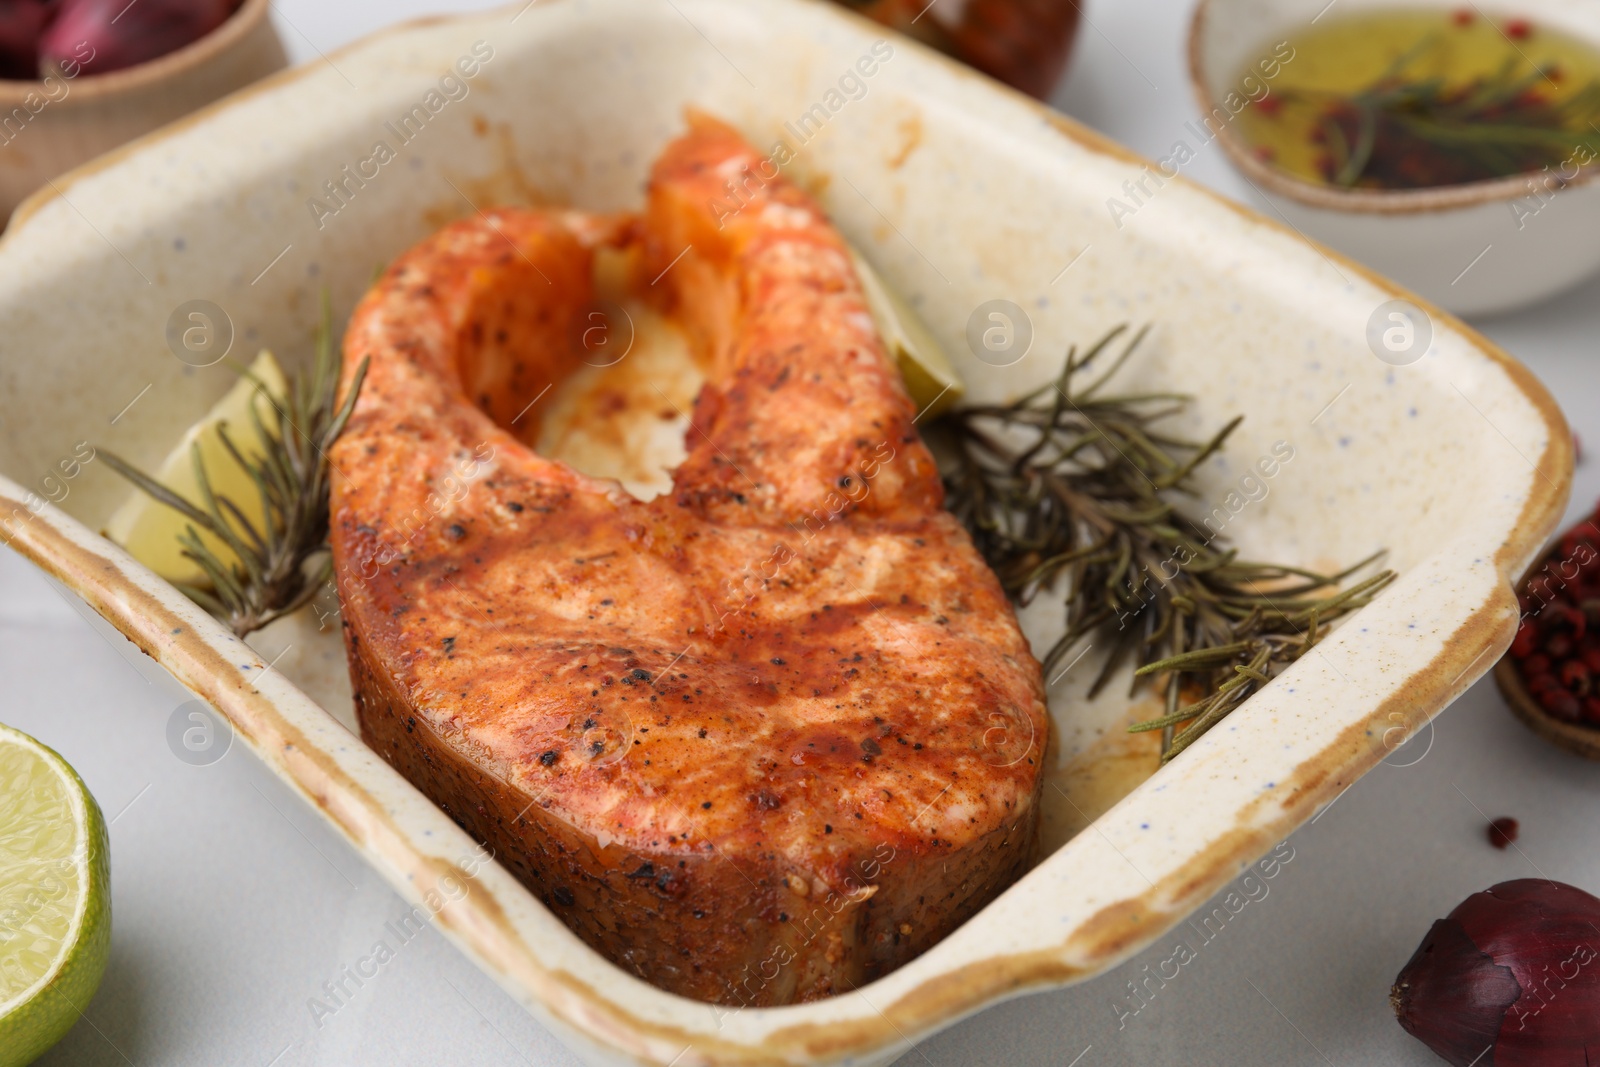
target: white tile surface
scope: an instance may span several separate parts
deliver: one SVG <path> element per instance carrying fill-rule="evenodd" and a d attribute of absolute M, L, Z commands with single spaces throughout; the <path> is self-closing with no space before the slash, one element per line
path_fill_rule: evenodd
<path fill-rule="evenodd" d="M 0 718 L 54 746 L 81 771 L 111 821 L 115 921 L 111 968 L 85 1019 L 41 1063 L 51 1065 L 213 1065 L 574 1064 L 578 1062 L 431 929 L 402 945 L 384 925 L 406 909 L 362 861 L 241 748 L 206 768 L 184 765 L 165 746 L 166 721 L 188 694 L 128 643 L 8 550 L 0 553 Z M 1133 1015 L 1126 985 L 1170 954 L 1181 930 L 1118 971 L 1076 988 L 1004 1004 L 927 1041 L 903 1063 L 1108 1066 L 1437 1063 L 1395 1025 L 1386 1004 L 1387 986 L 1431 923 L 1469 893 L 1499 880 L 1538 874 L 1600 889 L 1600 832 L 1590 814 L 1600 796 L 1600 768 L 1549 748 L 1514 722 L 1487 680 L 1450 708 L 1433 731 L 1393 757 L 1292 839 L 1294 855 L 1261 901 L 1249 905 L 1210 943 L 1188 934 L 1198 956 Z M 1194 113 L 1181 60 L 1189 0 L 1096 0 L 1057 106 L 1147 154 L 1164 156 Z M 1600 378 L 1590 340 L 1600 322 L 1600 281 L 1540 309 L 1478 324 L 1544 378 L 1583 437 L 1600 449 Z M 311 60 L 384 23 L 435 11 L 492 6 L 463 0 L 282 0 L 275 14 L 294 59 Z M 395 956 L 319 1026 L 307 1003 L 383 939 Z M 1234 197 L 1248 192 L 1212 146 L 1185 173 Z M 1483 839 L 1486 816 L 1521 819 L 1520 851 L 1496 852 Z M 1600 494 L 1600 464 L 1579 466 L 1574 517 Z"/>

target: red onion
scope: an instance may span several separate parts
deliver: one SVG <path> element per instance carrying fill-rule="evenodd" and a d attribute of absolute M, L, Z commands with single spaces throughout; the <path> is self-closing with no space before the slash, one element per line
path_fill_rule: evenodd
<path fill-rule="evenodd" d="M 98 74 L 129 67 L 165 55 L 195 41 L 221 26 L 237 7 L 237 0 L 133 0 L 62 0 L 61 9 L 40 41 L 40 61 L 47 66 L 79 63 L 84 74 Z"/>
<path fill-rule="evenodd" d="M 42 0 L 8 0 L 0 3 L 0 78 L 16 80 L 32 80 L 38 76 L 38 48 L 41 35 L 50 16 L 50 5 Z"/>
<path fill-rule="evenodd" d="M 1447 1061 L 1460 1067 L 1581 1067 L 1600 1063 L 1600 899 L 1569 885 L 1536 879 L 1503 882 L 1464 900 L 1446 919 L 1438 920 L 1398 976 L 1389 996 L 1401 1026 Z"/>

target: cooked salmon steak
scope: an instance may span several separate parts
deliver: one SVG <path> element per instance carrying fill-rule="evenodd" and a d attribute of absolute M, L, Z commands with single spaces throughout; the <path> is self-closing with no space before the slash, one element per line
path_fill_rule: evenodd
<path fill-rule="evenodd" d="M 348 428 L 333 450 L 332 545 L 362 737 L 504 863 L 584 941 L 647 981 L 689 997 L 735 1005 L 781 1005 L 851 990 L 922 953 L 1022 875 L 1035 842 L 1047 724 L 1040 672 L 999 585 L 943 503 L 937 470 L 914 425 L 916 414 L 878 337 L 844 244 L 817 205 L 724 125 L 698 116 L 653 166 L 644 213 L 621 222 L 566 213 L 502 210 L 451 225 L 396 260 L 357 307 L 344 344 L 346 381 L 364 359 L 370 369 Z M 687 331 L 706 372 L 671 491 L 646 502 L 524 445 L 546 390 L 580 364 L 597 245 L 610 241 L 634 249 L 637 288 Z"/>

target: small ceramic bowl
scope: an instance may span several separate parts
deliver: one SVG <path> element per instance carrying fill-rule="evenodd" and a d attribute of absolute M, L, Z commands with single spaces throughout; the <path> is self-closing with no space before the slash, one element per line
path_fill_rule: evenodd
<path fill-rule="evenodd" d="M 1337 189 L 1304 181 L 1256 157 L 1238 129 L 1218 122 L 1217 139 L 1235 167 L 1275 215 L 1298 230 L 1370 266 L 1447 309 L 1460 314 L 1487 315 L 1521 308 L 1566 290 L 1600 269 L 1600 245 L 1591 238 L 1600 223 L 1600 166 L 1584 167 L 1568 180 L 1522 175 L 1448 187 L 1392 191 Z M 1292 48 L 1295 36 L 1320 16 L 1343 17 L 1364 9 L 1392 6 L 1380 0 L 1341 0 L 1336 7 L 1325 0 L 1200 0 L 1191 23 L 1188 52 L 1192 88 L 1203 114 L 1229 114 L 1224 104 L 1240 72 L 1285 40 Z M 1513 14 L 1556 28 L 1600 48 L 1600 5 L 1562 0 L 1517 0 Z M 1408 0 L 1412 7 L 1460 8 L 1460 0 Z"/>
<path fill-rule="evenodd" d="M 153 60 L 123 70 L 69 79 L 57 76 L 43 81 L 0 80 L 0 222 L 28 195 L 67 170 L 176 119 L 286 66 L 286 54 L 268 15 L 271 0 L 248 0 L 219 28 L 187 46 Z"/>

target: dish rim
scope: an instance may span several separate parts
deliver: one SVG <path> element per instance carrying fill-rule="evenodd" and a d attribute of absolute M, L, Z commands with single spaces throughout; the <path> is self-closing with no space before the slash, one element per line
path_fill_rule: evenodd
<path fill-rule="evenodd" d="M 1548 443 L 1530 472 L 1526 501 L 1492 557 L 1498 578 L 1486 600 L 1468 612 L 1434 658 L 1415 668 L 1396 690 L 1319 751 L 1301 761 L 1275 797 L 1259 797 L 1238 811 L 1234 826 L 1144 893 L 1116 901 L 1080 924 L 1066 940 L 930 975 L 903 995 L 857 1019 L 795 1019 L 752 1041 L 729 1040 L 689 1025 L 687 1015 L 668 1023 L 637 1013 L 620 997 L 589 986 L 558 963 L 546 967 L 535 961 L 520 990 L 560 1022 L 596 1044 L 654 1062 L 661 1049 L 691 1045 L 707 1064 L 760 1064 L 880 1056 L 1002 999 L 1069 983 L 1099 972 L 1192 911 L 1249 862 L 1302 823 L 1383 757 L 1380 748 L 1349 756 L 1362 735 L 1402 728 L 1410 736 L 1490 668 L 1484 653 L 1508 647 L 1516 624 L 1515 575 L 1560 521 L 1570 487 L 1574 448 L 1564 417 L 1543 384 L 1511 356 L 1447 312 L 1286 226 L 1191 181 L 1185 186 L 1252 223 L 1306 246 L 1390 296 L 1410 301 L 1453 331 L 1504 373 L 1547 430 Z M 39 567 L 58 578 L 187 687 L 225 713 L 268 766 L 291 782 L 375 865 L 382 857 L 363 842 L 351 794 L 313 788 L 342 782 L 386 820 L 381 804 L 329 755 L 286 735 L 304 738 L 272 699 L 243 682 L 223 646 L 247 647 L 174 589 L 55 505 L 47 505 L 13 531 L 10 543 Z M 0 240 L 0 252 L 41 207 L 80 181 L 227 109 L 320 70 L 316 61 L 285 70 L 77 168 L 27 199 Z M 1090 151 L 1137 166 L 1154 165 L 1136 152 L 933 51 L 918 51 L 959 75 L 1025 104 L 1056 132 Z M 332 59 L 420 28 L 479 19 L 520 5 L 402 21 L 332 51 Z M 481 924 L 459 923 L 446 910 L 437 919 L 481 964 L 505 956 L 487 951 Z M 25 506 L 23 489 L 0 475 L 0 516 Z M 413 848 L 418 868 L 470 879 L 466 873 Z M 854 993 L 806 1005 L 744 1011 L 791 1015 L 852 997 Z M 519 940 L 490 891 L 498 934 Z M 817 3 L 831 15 L 881 29 L 848 11 Z M 672 997 L 679 1004 L 704 1011 L 706 1004 Z M 1065 962 L 1073 954 L 1089 961 L 1081 966 Z M 414 882 L 401 892 L 421 892 Z"/>

